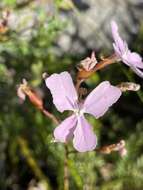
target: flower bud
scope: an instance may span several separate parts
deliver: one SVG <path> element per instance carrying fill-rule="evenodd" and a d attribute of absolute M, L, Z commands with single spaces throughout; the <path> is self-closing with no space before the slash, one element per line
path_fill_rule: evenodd
<path fill-rule="evenodd" d="M 140 89 L 140 85 L 132 82 L 123 82 L 118 85 L 116 86 L 119 87 L 122 92 L 129 91 L 138 91 Z"/>
<path fill-rule="evenodd" d="M 37 108 L 38 106 L 38 109 L 42 109 L 43 107 L 43 103 L 41 99 L 28 85 L 27 81 L 24 79 L 22 84 L 21 84 L 17 90 L 17 94 L 19 98 L 20 98 L 24 101 L 26 97 L 27 95 L 29 99 Z"/>

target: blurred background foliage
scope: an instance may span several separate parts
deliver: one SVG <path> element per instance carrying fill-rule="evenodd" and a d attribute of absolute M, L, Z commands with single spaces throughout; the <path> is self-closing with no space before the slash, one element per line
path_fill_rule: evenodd
<path fill-rule="evenodd" d="M 47 109 L 55 113 L 57 117 L 64 119 L 66 115 L 59 114 L 53 106 L 51 97 L 49 92 L 46 88 L 42 76 L 42 72 L 53 73 L 68 70 L 75 77 L 77 63 L 89 55 L 93 49 L 87 48 L 84 53 L 73 54 L 69 52 L 61 54 L 60 49 L 57 42 L 59 37 L 70 24 L 63 18 L 62 13 L 73 10 L 77 13 L 78 9 L 76 1 L 56 0 L 55 1 L 49 0 L 1 0 L 0 4 L 1 14 L 0 39 L 0 136 L 0 189 L 5 190 L 44 190 L 51 189 L 58 190 L 63 190 L 63 177 L 64 149 L 62 144 L 57 144 L 52 142 L 52 134 L 53 130 L 56 126 L 40 112 L 27 100 L 23 104 L 17 96 L 17 86 L 25 77 L 31 85 L 43 99 L 44 104 Z M 104 155 L 92 152 L 81 154 L 69 154 L 68 164 L 70 172 L 70 189 L 97 190 L 142 190 L 143 186 L 143 142 L 142 138 L 143 134 L 143 93 L 142 89 L 137 93 L 125 93 L 118 102 L 105 115 L 100 121 L 89 117 L 90 122 L 91 122 L 98 137 L 98 146 L 101 146 L 117 142 L 122 139 L 126 140 L 128 153 L 125 157 L 121 158 L 119 154 L 115 153 L 108 155 Z M 143 85 L 142 79 L 138 77 L 124 65 L 122 63 L 108 67 L 92 76 L 86 83 L 87 87 L 90 89 L 94 88 L 100 81 L 108 80 L 115 85 L 123 81 L 133 81 Z M 130 45 L 132 49 L 142 53 L 143 47 L 143 24 L 140 23 L 138 33 L 130 41 Z M 104 40 L 100 49 L 99 58 L 101 53 L 105 55 L 110 55 L 111 50 L 104 47 Z M 95 52 L 99 52 L 95 42 Z M 6 25 L 4 22 L 6 18 L 7 20 Z M 69 149 L 72 150 L 72 144 Z"/>

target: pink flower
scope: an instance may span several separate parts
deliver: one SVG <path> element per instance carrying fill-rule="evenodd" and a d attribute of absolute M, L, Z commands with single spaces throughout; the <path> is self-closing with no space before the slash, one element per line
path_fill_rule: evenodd
<path fill-rule="evenodd" d="M 59 74 L 54 74 L 49 77 L 45 80 L 46 84 L 46 85 L 50 90 L 52 94 L 53 98 L 53 102 L 58 110 L 61 112 L 68 110 L 73 111 L 73 114 L 64 120 L 54 131 L 54 136 L 56 141 L 59 141 L 64 143 L 71 139 L 73 136 L 73 144 L 76 150 L 80 152 L 90 151 L 94 149 L 95 149 L 97 143 L 97 139 L 92 130 L 91 126 L 87 121 L 84 116 L 84 113 L 87 113 L 93 115 L 96 119 L 102 116 L 107 111 L 110 106 L 118 100 L 121 95 L 121 90 L 117 87 L 113 86 L 107 81 L 105 81 L 98 85 L 87 97 L 83 103 L 78 102 L 78 96 L 76 91 L 71 77 L 69 73 L 67 72 L 63 72 Z"/>
<path fill-rule="evenodd" d="M 133 70 L 138 76 L 143 77 L 143 72 L 139 69 L 143 69 L 143 64 L 142 59 L 140 55 L 134 52 L 131 52 L 128 47 L 127 42 L 123 40 L 120 36 L 118 31 L 118 27 L 115 21 L 112 21 L 111 24 L 112 34 L 114 41 L 113 46 L 116 54 L 119 59 L 120 60 L 121 60 Z"/>

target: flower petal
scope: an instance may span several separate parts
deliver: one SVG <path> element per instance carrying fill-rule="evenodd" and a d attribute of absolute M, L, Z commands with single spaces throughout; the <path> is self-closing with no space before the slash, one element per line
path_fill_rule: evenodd
<path fill-rule="evenodd" d="M 73 110 L 75 108 L 78 97 L 77 96 L 76 90 L 75 90 L 73 82 L 71 77 L 69 73 L 67 72 L 63 72 L 59 74 L 54 74 L 49 77 L 45 80 L 46 84 L 46 85 L 50 90 L 52 94 L 53 98 L 53 101 L 57 109 L 61 112 L 65 111 L 66 110 Z"/>
<path fill-rule="evenodd" d="M 73 132 L 77 123 L 77 117 L 74 115 L 73 115 L 69 117 L 64 120 L 59 126 L 55 128 L 54 133 L 55 140 L 60 142 L 64 142 L 68 141 L 71 137 L 72 135 L 73 137 Z"/>
<path fill-rule="evenodd" d="M 141 71 L 137 68 L 143 69 L 143 62 L 141 57 L 138 53 L 134 52 L 131 52 L 128 48 L 127 42 L 123 40 L 120 36 L 118 31 L 118 27 L 115 21 L 112 21 L 111 23 L 111 27 L 112 33 L 115 43 L 113 43 L 113 47 L 115 52 L 124 63 L 132 68 L 132 69 L 138 76 L 142 77 L 142 71 Z"/>
<path fill-rule="evenodd" d="M 138 67 L 138 68 L 142 68 L 143 70 L 143 64 L 141 56 L 137 53 L 136 52 L 132 52 L 128 51 L 130 52 L 127 54 L 127 59 L 131 66 Z"/>
<path fill-rule="evenodd" d="M 78 122 L 76 128 L 74 132 L 73 145 L 76 150 L 80 152 L 92 151 L 96 147 L 97 143 L 97 139 L 94 133 L 93 133 L 91 125 L 90 125 L 84 117 L 85 116 L 82 116 L 78 117 Z"/>
<path fill-rule="evenodd" d="M 143 78 L 143 71 L 142 71 L 136 67 L 132 66 L 130 67 L 139 77 Z"/>
<path fill-rule="evenodd" d="M 95 88 L 87 97 L 84 103 L 83 108 L 85 112 L 91 114 L 97 118 L 101 117 L 109 108 L 113 104 L 118 100 L 121 95 L 121 90 L 117 87 L 111 85 L 108 81 L 104 81 Z"/>
<path fill-rule="evenodd" d="M 123 54 L 126 50 L 127 52 L 128 47 L 126 42 L 121 38 L 118 31 L 118 27 L 115 21 L 111 21 L 111 25 L 112 35 L 115 42 L 115 45 L 113 46 L 116 46 L 117 53 L 118 55 L 120 51 L 120 54 Z"/>
<path fill-rule="evenodd" d="M 92 151 L 96 147 L 97 143 L 97 139 L 95 135 L 92 130 L 91 126 L 84 117 L 85 116 L 82 116 L 78 117 L 78 122 L 76 128 L 74 132 L 74 135 L 73 144 L 76 150 L 80 152 Z"/>

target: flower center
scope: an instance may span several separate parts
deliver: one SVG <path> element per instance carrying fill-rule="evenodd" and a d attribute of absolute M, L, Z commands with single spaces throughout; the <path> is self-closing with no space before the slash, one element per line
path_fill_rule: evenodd
<path fill-rule="evenodd" d="M 82 116 L 84 113 L 84 109 L 75 109 L 73 110 L 76 116 Z"/>

